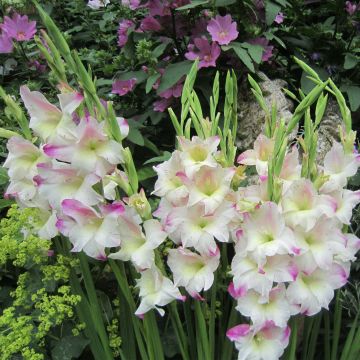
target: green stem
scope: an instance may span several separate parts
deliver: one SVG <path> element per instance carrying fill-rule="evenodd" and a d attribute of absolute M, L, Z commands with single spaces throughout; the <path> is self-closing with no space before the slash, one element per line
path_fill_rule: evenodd
<path fill-rule="evenodd" d="M 92 317 L 94 322 L 105 352 L 106 352 L 106 359 L 113 359 L 113 355 L 109 346 L 109 341 L 104 325 L 102 313 L 98 300 L 94 283 L 93 282 L 92 277 L 89 266 L 88 261 L 85 254 L 82 252 L 77 254 L 80 261 L 80 264 L 87 294 L 89 299 L 89 303 Z"/>
<path fill-rule="evenodd" d="M 211 290 L 210 310 L 209 331 L 210 354 L 210 358 L 213 359 L 215 358 L 215 320 L 216 316 L 215 312 L 216 310 L 216 306 L 217 276 L 217 272 L 215 272 L 214 277 L 214 281 Z"/>
<path fill-rule="evenodd" d="M 295 318 L 293 318 L 291 329 L 291 337 L 289 353 L 288 360 L 296 360 L 296 355 L 297 337 L 297 319 Z"/>
<path fill-rule="evenodd" d="M 90 341 L 89 346 L 93 355 L 96 360 L 102 360 L 107 357 L 100 341 L 96 331 L 95 326 L 92 320 L 90 306 L 82 289 L 79 280 L 74 271 L 74 269 L 70 269 L 70 285 L 73 293 L 81 296 L 81 303 L 76 305 L 76 311 L 79 318 L 81 322 L 86 324 L 84 331 L 85 335 Z M 54 239 L 55 246 L 58 252 L 65 256 L 69 255 L 67 251 L 62 247 L 60 242 L 58 238 Z"/>
<path fill-rule="evenodd" d="M 225 337 L 225 342 L 223 347 L 222 356 L 221 360 L 229 360 L 232 358 L 233 348 L 233 344 Z M 227 330 L 228 329 L 235 325 L 236 323 L 237 316 L 238 314 L 234 306 L 231 309 L 231 310 L 227 326 Z"/>
<path fill-rule="evenodd" d="M 159 360 L 164 360 L 163 348 L 162 345 L 159 333 L 154 311 L 149 311 L 151 312 L 146 313 L 144 319 L 144 325 L 146 329 L 148 339 L 150 339 L 150 342 L 152 346 L 152 353 L 150 357 L 150 359 Z"/>
<path fill-rule="evenodd" d="M 334 325 L 333 332 L 333 340 L 331 352 L 331 360 L 336 360 L 338 359 L 337 355 L 340 335 L 341 323 L 342 309 L 340 301 L 340 293 L 341 292 L 337 291 L 335 303 Z"/>
<path fill-rule="evenodd" d="M 188 352 L 188 345 L 187 341 L 180 318 L 177 308 L 177 304 L 173 301 L 169 306 L 170 315 L 171 319 L 177 338 L 181 353 L 182 357 L 186 360 L 190 360 L 190 358 Z"/>
<path fill-rule="evenodd" d="M 324 326 L 325 330 L 324 335 L 324 350 L 325 360 L 330 360 L 331 356 L 330 345 L 330 322 L 329 313 L 328 311 L 324 313 Z"/>
<path fill-rule="evenodd" d="M 190 346 L 191 359 L 196 359 L 196 345 L 195 338 L 196 340 L 194 329 L 192 318 L 191 303 L 191 298 L 188 299 L 190 300 L 186 300 L 183 304 L 184 308 L 184 312 L 187 330 Z"/>
<path fill-rule="evenodd" d="M 119 286 L 122 293 L 125 298 L 130 310 L 132 318 L 132 323 L 139 351 L 143 360 L 148 360 L 148 356 L 145 347 L 142 335 L 144 332 L 142 328 L 142 324 L 141 324 L 139 319 L 134 315 L 136 307 L 127 280 L 124 265 L 121 261 L 119 265 L 115 260 L 109 259 L 109 263 L 113 271 Z"/>
<path fill-rule="evenodd" d="M 206 328 L 206 324 L 202 309 L 202 308 L 199 301 L 195 301 L 195 310 L 196 320 L 198 332 L 197 337 L 199 337 L 199 339 L 204 360 L 209 360 L 210 358 L 210 351 L 208 336 Z"/>

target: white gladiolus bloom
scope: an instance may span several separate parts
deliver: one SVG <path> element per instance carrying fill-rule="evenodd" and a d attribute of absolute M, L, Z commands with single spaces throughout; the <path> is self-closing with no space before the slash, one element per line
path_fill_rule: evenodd
<path fill-rule="evenodd" d="M 153 267 L 142 272 L 140 279 L 137 280 L 137 286 L 140 290 L 141 302 L 134 315 L 141 317 L 147 312 L 152 309 L 156 309 L 162 317 L 165 313 L 165 311 L 158 307 L 164 306 L 174 300 L 179 300 L 183 301 L 186 299 L 181 294 L 177 287 L 168 278 L 164 277 L 156 267 Z"/>
<path fill-rule="evenodd" d="M 268 138 L 264 135 L 260 134 L 257 138 L 254 143 L 254 150 L 247 150 L 238 156 L 237 161 L 239 164 L 246 165 L 255 165 L 257 172 L 260 176 L 266 176 L 268 172 L 268 161 L 274 150 L 274 140 Z"/>
<path fill-rule="evenodd" d="M 319 195 L 310 180 L 306 179 L 301 179 L 293 182 L 283 196 L 281 202 L 282 209 L 285 217 L 286 224 L 291 227 L 302 226 L 306 232 L 311 229 L 322 215 L 333 216 L 336 210 L 336 203 L 334 199 L 327 195 Z"/>
<path fill-rule="evenodd" d="M 174 276 L 174 282 L 176 286 L 183 286 L 191 296 L 197 299 L 202 299 L 199 294 L 202 290 L 206 291 L 210 288 L 214 280 L 214 273 L 219 265 L 220 251 L 218 250 L 216 254 L 210 255 L 199 255 L 187 249 L 178 248 L 169 250 L 168 260 L 167 262 Z"/>
<path fill-rule="evenodd" d="M 289 342 L 290 330 L 288 326 L 282 328 L 277 326 L 271 321 L 266 323 L 259 329 L 255 329 L 254 327 L 247 324 L 238 325 L 232 328 L 227 331 L 227 337 L 232 341 L 234 341 L 236 349 L 239 351 L 238 360 L 278 360 L 283 353 Z"/>
<path fill-rule="evenodd" d="M 291 307 L 286 298 L 286 287 L 282 284 L 280 284 L 270 290 L 268 300 L 264 301 L 260 294 L 253 290 L 249 290 L 246 294 L 238 298 L 236 308 L 241 314 L 250 318 L 255 328 L 256 327 L 260 327 L 268 321 L 272 321 L 277 326 L 285 328 L 290 317 L 294 312 Z"/>
<path fill-rule="evenodd" d="M 151 219 L 144 222 L 143 225 L 145 231 L 145 235 L 143 234 L 141 226 L 139 225 L 130 218 L 124 215 L 121 220 L 119 220 L 123 228 L 121 235 L 121 246 L 119 251 L 109 255 L 110 258 L 126 261 L 131 260 L 136 267 L 141 270 L 149 268 L 154 264 L 154 257 L 155 259 L 154 250 L 166 239 L 167 234 L 163 229 L 160 223 L 156 220 Z"/>
<path fill-rule="evenodd" d="M 235 168 L 223 168 L 220 166 L 214 167 L 202 166 L 196 173 L 192 179 L 188 178 L 185 173 L 179 173 L 177 174 L 186 186 L 188 190 L 189 194 L 188 206 L 192 206 L 200 203 L 204 204 L 206 214 L 209 214 L 215 211 L 217 207 L 221 205 L 225 197 L 230 191 L 230 184 L 235 172 Z"/>
<path fill-rule="evenodd" d="M 297 279 L 288 286 L 287 291 L 287 297 L 290 303 L 299 307 L 299 311 L 303 314 L 310 316 L 316 314 L 323 308 L 328 309 L 328 306 L 334 295 L 334 290 L 339 288 L 346 284 L 348 276 L 348 270 L 343 266 L 339 264 L 333 263 L 330 269 L 324 270 L 319 268 L 309 273 L 308 273 L 304 267 L 301 272 L 299 272 Z M 306 264 L 310 268 L 311 270 L 311 264 Z"/>
<path fill-rule="evenodd" d="M 326 181 L 320 190 L 325 193 L 329 193 L 330 192 L 342 189 L 347 183 L 347 179 L 352 176 L 356 174 L 357 170 L 360 165 L 360 159 L 358 154 L 354 153 L 346 154 L 342 145 L 338 142 L 334 142 L 332 147 L 330 151 L 325 155 L 324 162 L 324 175 L 329 177 L 328 181 Z"/>
<path fill-rule="evenodd" d="M 217 164 L 213 156 L 217 150 L 217 148 L 220 142 L 220 136 L 214 136 L 204 140 L 194 135 L 191 140 L 189 140 L 183 137 L 178 137 L 178 141 L 181 149 L 180 155 L 186 176 L 191 178 L 202 166 L 212 167 L 216 167 Z"/>

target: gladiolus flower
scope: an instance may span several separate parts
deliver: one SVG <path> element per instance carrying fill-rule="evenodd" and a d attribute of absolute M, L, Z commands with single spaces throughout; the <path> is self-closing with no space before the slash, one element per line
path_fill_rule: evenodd
<path fill-rule="evenodd" d="M 36 31 L 36 21 L 29 21 L 26 15 L 22 16 L 16 13 L 14 13 L 11 19 L 5 15 L 4 19 L 4 23 L 2 25 L 2 30 L 7 33 L 8 37 L 12 38 L 20 42 L 25 41 L 32 39 Z"/>
<path fill-rule="evenodd" d="M 52 208 L 60 209 L 62 201 L 66 199 L 74 199 L 80 201 L 84 204 L 90 206 L 97 204 L 103 200 L 102 196 L 93 189 L 93 186 L 100 181 L 100 178 L 94 174 L 89 174 L 85 176 L 78 170 L 75 169 L 69 164 L 54 161 L 53 163 L 39 163 L 37 167 L 39 175 L 34 177 L 34 178 L 39 190 L 39 194 L 48 200 Z"/>
<path fill-rule="evenodd" d="M 111 139 L 109 139 L 104 130 L 105 122 L 99 123 L 93 118 L 89 117 L 82 120 L 75 130 L 76 139 L 74 143 L 69 145 L 64 145 L 48 144 L 43 147 L 45 153 L 50 157 L 63 161 L 71 163 L 76 169 L 82 170 L 88 173 L 94 173 L 101 177 L 114 171 L 116 165 L 123 162 L 123 148 L 121 144 Z"/>
<path fill-rule="evenodd" d="M 140 279 L 137 280 L 137 286 L 140 290 L 141 302 L 134 315 L 141 317 L 147 312 L 152 309 L 156 309 L 162 317 L 166 312 L 158 306 L 164 306 L 176 299 L 183 301 L 185 300 L 176 286 L 171 281 L 171 280 L 163 276 L 159 270 L 155 267 L 142 271 Z"/>
<path fill-rule="evenodd" d="M 218 166 L 213 156 L 217 150 L 217 148 L 220 142 L 220 136 L 215 136 L 211 137 L 204 140 L 194 135 L 191 140 L 189 140 L 183 137 L 178 137 L 179 144 L 182 151 L 181 150 L 180 156 L 185 170 L 185 174 L 189 177 L 191 177 L 203 166 L 214 167 Z"/>
<path fill-rule="evenodd" d="M 260 327 L 265 323 L 271 321 L 277 326 L 282 327 L 286 327 L 288 321 L 292 313 L 292 309 L 286 298 L 286 287 L 282 284 L 280 284 L 269 291 L 269 296 L 267 300 L 263 299 L 260 294 L 253 290 L 248 291 L 246 294 L 237 298 L 237 304 L 236 309 L 244 316 L 250 317 L 251 320 L 255 327 Z"/>
<path fill-rule="evenodd" d="M 112 92 L 113 94 L 117 94 L 121 96 L 123 96 L 125 95 L 134 89 L 137 80 L 136 78 L 132 78 L 128 80 L 117 80 L 113 83 L 112 88 Z"/>
<path fill-rule="evenodd" d="M 268 138 L 264 135 L 260 134 L 257 138 L 254 143 L 254 150 L 248 150 L 239 155 L 237 159 L 237 163 L 244 165 L 255 165 L 257 171 L 260 176 L 267 175 L 268 165 L 268 161 L 273 152 L 274 146 L 274 140 Z"/>
<path fill-rule="evenodd" d="M 27 86 L 22 86 L 20 89 L 20 94 L 30 115 L 30 128 L 45 141 L 58 141 L 65 142 L 69 140 L 74 140 L 74 133 L 76 126 L 72 119 L 72 114 L 83 101 L 83 96 L 79 93 L 76 92 L 60 94 L 58 96 L 60 103 L 61 110 L 48 102 L 44 95 L 36 91 L 30 91 Z"/>
<path fill-rule="evenodd" d="M 325 155 L 324 162 L 324 176 L 328 176 L 329 178 L 321 188 L 321 192 L 326 193 L 337 190 L 343 188 L 346 184 L 348 178 L 356 174 L 357 170 L 360 165 L 360 159 L 358 155 L 354 153 L 346 154 L 343 147 L 340 143 L 334 142 L 332 147 L 330 151 Z"/>
<path fill-rule="evenodd" d="M 283 353 L 289 342 L 290 330 L 289 326 L 282 328 L 277 326 L 271 321 L 266 323 L 258 330 L 252 326 L 246 324 L 238 325 L 228 330 L 226 334 L 229 339 L 235 343 L 235 347 L 239 352 L 238 360 L 278 360 Z"/>
<path fill-rule="evenodd" d="M 3 166 L 9 169 L 8 174 L 11 180 L 16 180 L 27 179 L 32 180 L 34 176 L 38 174 L 37 168 L 37 164 L 41 162 L 45 161 L 45 157 L 43 153 L 34 145 L 29 141 L 24 139 L 19 136 L 15 136 L 10 138 L 7 144 L 8 156 Z"/>
<path fill-rule="evenodd" d="M 79 201 L 70 199 L 64 199 L 61 204 L 62 212 L 58 217 L 56 225 L 58 229 L 63 235 L 67 236 L 73 245 L 72 252 L 78 252 L 82 250 L 91 257 L 101 260 L 106 260 L 105 247 L 116 247 L 120 245 L 121 241 L 120 233 L 121 229 L 119 218 L 125 211 L 124 205 L 120 203 L 115 203 L 99 206 L 100 213 L 90 207 L 85 205 Z"/>
<path fill-rule="evenodd" d="M 231 41 L 236 39 L 238 35 L 237 26 L 236 22 L 232 22 L 232 19 L 230 15 L 223 16 L 217 15 L 215 18 L 210 20 L 207 29 L 211 36 L 213 41 L 215 41 L 221 45 L 228 45 Z"/>
<path fill-rule="evenodd" d="M 292 304 L 298 306 L 301 313 L 310 316 L 316 314 L 323 308 L 328 309 L 328 306 L 334 295 L 334 290 L 339 288 L 346 284 L 348 276 L 347 270 L 339 264 L 333 263 L 331 267 L 326 270 L 318 269 L 308 274 L 308 268 L 312 264 L 306 264 L 306 268 L 303 268 L 295 281 L 291 283 L 287 289 L 287 297 Z"/>
<path fill-rule="evenodd" d="M 140 226 L 130 218 L 123 216 L 120 222 L 122 225 L 124 230 L 121 234 L 121 247 L 119 251 L 109 255 L 110 258 L 126 261 L 131 260 L 137 268 L 141 270 L 149 268 L 154 264 L 155 255 L 153 250 L 157 248 L 166 238 L 167 234 L 163 229 L 160 223 L 156 220 L 151 219 L 144 222 L 143 226 L 145 230 L 145 235 L 144 235 Z"/>
<path fill-rule="evenodd" d="M 219 47 L 215 41 L 210 44 L 206 38 L 194 38 L 194 44 L 188 44 L 188 51 L 184 56 L 189 60 L 193 60 L 200 59 L 198 67 L 200 68 L 211 67 L 216 67 L 216 61 L 220 55 L 221 51 L 220 47 Z"/>
<path fill-rule="evenodd" d="M 281 204 L 287 225 L 293 227 L 299 225 L 303 227 L 305 231 L 309 231 L 315 224 L 318 219 L 324 214 L 328 216 L 333 216 L 336 210 L 336 201 L 329 196 L 325 195 L 318 195 L 311 181 L 305 179 L 301 179 L 293 182 L 283 196 Z"/>
<path fill-rule="evenodd" d="M 199 255 L 187 249 L 178 248 L 169 250 L 168 260 L 167 262 L 173 274 L 175 286 L 184 286 L 185 288 L 192 297 L 196 299 L 202 299 L 199 292 L 208 290 L 211 286 L 214 280 L 214 273 L 219 266 L 220 252 L 218 248 L 214 255 Z"/>

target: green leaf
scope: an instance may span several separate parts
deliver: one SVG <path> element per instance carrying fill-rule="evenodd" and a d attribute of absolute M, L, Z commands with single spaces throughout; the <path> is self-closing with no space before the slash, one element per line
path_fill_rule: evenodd
<path fill-rule="evenodd" d="M 187 61 L 184 61 L 168 65 L 165 70 L 160 84 L 158 89 L 157 92 L 159 94 L 164 91 L 168 89 L 177 83 L 180 78 L 187 74 L 190 70 L 192 65 L 192 61 L 185 60 Z"/>
<path fill-rule="evenodd" d="M 129 72 L 124 72 L 117 75 L 116 78 L 118 80 L 128 80 L 132 78 L 136 78 L 137 79 L 136 84 L 138 84 L 144 82 L 146 78 L 147 80 L 148 75 L 143 71 L 133 71 Z"/>
<path fill-rule="evenodd" d="M 129 133 L 127 139 L 131 142 L 140 146 L 144 146 L 144 139 L 140 131 L 136 128 L 130 126 L 129 131 Z"/>
<path fill-rule="evenodd" d="M 171 156 L 171 153 L 167 151 L 164 151 L 162 155 L 157 157 L 152 158 L 143 163 L 145 164 L 144 165 L 151 163 L 162 162 L 169 160 Z"/>
<path fill-rule="evenodd" d="M 210 3 L 209 2 L 209 0 L 194 0 L 190 2 L 191 3 L 178 8 L 175 9 L 177 10 L 183 10 L 190 9 L 206 4 Z"/>
<path fill-rule="evenodd" d="M 155 171 L 153 170 L 152 166 L 148 166 L 150 167 L 145 167 L 139 170 L 138 173 L 138 179 L 139 181 L 143 181 L 150 178 L 155 177 L 157 175 Z"/>
<path fill-rule="evenodd" d="M 269 0 L 265 2 L 265 6 L 266 22 L 267 25 L 271 25 L 274 22 L 275 18 L 280 11 L 281 10 L 281 6 Z"/>
<path fill-rule="evenodd" d="M 51 352 L 52 358 L 54 360 L 70 360 L 74 358 L 78 358 L 82 353 L 84 349 L 88 344 L 89 340 L 79 336 L 76 337 L 72 336 L 65 336 L 56 343 Z"/>
<path fill-rule="evenodd" d="M 169 41 L 165 41 L 159 45 L 152 51 L 152 55 L 156 58 L 160 57 L 164 52 L 169 43 Z"/>
<path fill-rule="evenodd" d="M 255 63 L 259 64 L 261 61 L 264 50 L 264 48 L 263 47 L 259 45 L 254 45 L 246 42 L 241 45 L 245 48 L 246 48 L 251 57 Z"/>
<path fill-rule="evenodd" d="M 151 91 L 152 87 L 159 78 L 160 78 L 161 74 L 160 73 L 156 73 L 152 75 L 147 79 L 146 86 L 146 92 L 147 94 Z"/>
<path fill-rule="evenodd" d="M 225 46 L 221 46 L 224 51 L 230 50 L 228 49 L 233 49 L 241 61 L 247 66 L 249 70 L 253 72 L 255 71 L 253 63 L 247 51 L 247 50 L 242 47 L 242 44 L 235 42 L 234 42 L 229 45 Z"/>
<path fill-rule="evenodd" d="M 306 94 L 307 94 L 317 85 L 313 81 L 308 78 L 309 75 L 304 71 L 303 71 L 301 79 L 301 90 Z M 321 80 L 326 81 L 329 76 L 327 72 L 323 69 L 319 67 L 312 66 L 312 68 L 319 76 Z"/>
<path fill-rule="evenodd" d="M 345 91 L 347 93 L 350 105 L 350 107 L 351 111 L 355 111 L 359 108 L 360 104 L 360 87 L 358 86 L 351 85 L 347 86 L 343 86 L 341 91 Z"/>
<path fill-rule="evenodd" d="M 9 207 L 16 202 L 12 199 L 0 199 L 0 209 L 3 209 Z"/>
<path fill-rule="evenodd" d="M 345 56 L 344 65 L 344 69 L 351 69 L 353 68 L 359 63 L 360 59 L 356 56 L 350 53 L 347 53 Z"/>
<path fill-rule="evenodd" d="M 7 183 L 9 179 L 7 172 L 7 169 L 3 168 L 5 167 L 0 167 L 0 185 L 3 185 Z"/>
<path fill-rule="evenodd" d="M 214 6 L 218 7 L 227 6 L 235 3 L 237 1 L 235 0 L 215 0 L 215 2 Z"/>

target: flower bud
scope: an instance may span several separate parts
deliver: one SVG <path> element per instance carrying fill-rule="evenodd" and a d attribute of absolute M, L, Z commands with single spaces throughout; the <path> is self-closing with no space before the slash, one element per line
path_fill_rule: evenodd
<path fill-rule="evenodd" d="M 130 206 L 133 207 L 142 218 L 146 220 L 147 219 L 151 219 L 152 215 L 151 214 L 151 207 L 147 199 L 144 190 L 145 189 L 141 189 L 139 193 L 132 195 L 124 201 Z"/>

